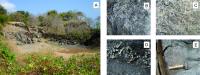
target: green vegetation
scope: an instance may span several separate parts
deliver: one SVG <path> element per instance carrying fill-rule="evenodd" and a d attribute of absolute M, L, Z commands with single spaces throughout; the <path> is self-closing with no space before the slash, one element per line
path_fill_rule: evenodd
<path fill-rule="evenodd" d="M 7 10 L 5 9 L 0 5 L 0 32 L 4 26 L 4 25 L 8 20 L 8 18 L 6 14 L 7 14 Z"/>
<path fill-rule="evenodd" d="M 23 73 L 28 73 L 33 72 L 31 73 L 46 74 L 60 74 L 64 75 L 68 74 L 73 75 L 98 75 L 100 73 L 100 69 L 99 54 L 93 55 L 95 56 L 91 56 L 83 55 L 73 56 L 67 60 L 66 60 L 61 57 L 53 57 L 50 55 L 37 55 L 33 54 L 35 55 L 30 55 L 26 60 L 28 64 L 24 67 L 21 69 Z"/>
<path fill-rule="evenodd" d="M 29 19 L 28 19 L 30 15 L 30 13 L 26 11 L 16 11 L 16 12 L 9 14 L 9 19 L 10 21 L 23 22 L 26 24 L 27 24 L 27 23 Z"/>
<path fill-rule="evenodd" d="M 100 55 L 101 54 L 97 53 L 94 55 L 76 55 L 69 58 L 65 59 L 62 57 L 56 57 L 49 54 L 50 55 L 44 55 L 35 53 L 33 54 L 28 54 L 22 57 L 23 59 L 23 63 L 18 61 L 17 59 L 17 55 L 13 53 L 11 49 L 10 49 L 5 41 L 6 39 L 1 34 L 0 36 L 0 75 L 14 75 L 18 74 L 21 75 L 27 74 L 36 75 L 49 75 L 47 74 L 54 75 L 85 75 L 99 75 L 100 73 Z M 38 16 L 31 15 L 29 12 L 25 11 L 19 11 L 13 12 L 8 14 L 6 10 L 0 5 L 0 30 L 2 34 L 2 28 L 9 22 L 21 22 L 25 23 L 26 27 L 29 28 L 34 27 L 41 31 L 43 35 L 41 36 L 46 36 L 43 34 L 50 34 L 61 36 L 68 39 L 73 40 L 75 40 L 82 44 L 86 42 L 90 42 L 92 38 L 92 36 L 97 35 L 99 35 L 98 38 L 100 38 L 100 31 L 99 28 L 95 28 L 91 27 L 89 22 L 86 16 L 81 12 L 71 11 L 60 13 L 59 13 L 55 10 L 51 10 L 49 11 L 45 14 Z M 99 43 L 101 43 L 98 41 L 94 41 Z"/>
<path fill-rule="evenodd" d="M 8 75 L 17 74 L 49 74 L 64 75 L 68 74 L 73 75 L 96 75 L 100 74 L 100 54 L 98 53 L 94 55 L 83 55 L 85 54 L 73 56 L 68 59 L 64 59 L 63 57 L 55 57 L 51 55 L 47 55 L 33 54 L 25 55 L 26 58 L 24 59 L 25 65 L 23 65 L 16 61 L 16 57 L 15 56 L 6 45 L 4 41 L 3 43 L 1 38 L 0 47 L 0 74 L 10 74 Z"/>
<path fill-rule="evenodd" d="M 9 63 L 6 61 L 7 59 L 5 59 L 5 62 L 1 62 L 0 67 L 0 74 L 41 74 L 45 75 L 49 74 L 64 75 L 68 74 L 73 75 L 99 75 L 100 73 L 100 58 L 99 54 L 89 56 L 87 55 L 82 55 L 72 56 L 71 58 L 67 59 L 65 59 L 61 57 L 54 57 L 50 55 L 44 55 L 30 54 L 32 55 L 28 55 L 26 59 L 25 58 L 26 64 L 24 65 L 20 65 L 16 62 L 12 62 L 15 61 L 16 60 L 12 60 L 13 61 Z M 12 59 L 9 59 L 10 60 Z"/>

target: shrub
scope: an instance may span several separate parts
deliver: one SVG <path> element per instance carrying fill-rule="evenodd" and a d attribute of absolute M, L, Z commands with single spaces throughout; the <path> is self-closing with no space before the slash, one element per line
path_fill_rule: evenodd
<path fill-rule="evenodd" d="M 24 22 L 27 26 L 28 19 L 30 15 L 29 12 L 23 11 L 16 11 L 18 12 L 11 13 L 9 16 L 9 20 L 19 22 Z"/>
<path fill-rule="evenodd" d="M 4 15 L 8 12 L 7 11 L 1 4 L 0 6 L 0 15 Z"/>
<path fill-rule="evenodd" d="M 61 35 L 65 35 L 65 33 L 64 22 L 63 22 L 61 17 L 57 16 L 45 16 L 42 21 L 41 26 L 42 26 L 46 27 L 44 29 L 47 34 Z"/>
<path fill-rule="evenodd" d="M 71 20 L 67 22 L 66 25 L 66 34 L 68 35 L 65 35 L 72 39 L 79 41 L 80 43 L 84 43 L 86 40 L 90 39 L 91 35 L 91 30 L 89 26 L 88 24 L 87 26 L 87 22 L 82 21 L 78 20 Z"/>
<path fill-rule="evenodd" d="M 6 23 L 8 21 L 8 17 L 5 15 L 0 15 L 0 24 L 2 24 L 2 25 Z"/>
<path fill-rule="evenodd" d="M 16 63 L 16 59 L 15 54 L 10 51 L 10 50 L 2 40 L 5 38 L 0 37 L 0 74 L 5 74 L 3 73 L 8 74 L 6 73 L 12 74 L 16 74 L 17 73 L 19 68 Z"/>
<path fill-rule="evenodd" d="M 28 26 L 38 26 L 40 23 L 37 17 L 33 16 L 29 16 L 27 23 Z"/>
<path fill-rule="evenodd" d="M 100 72 L 100 58 L 99 54 L 89 56 L 87 55 L 81 55 L 73 56 L 68 59 L 67 60 L 61 57 L 54 57 L 50 55 L 41 55 L 34 54 L 27 56 L 26 62 L 27 64 L 23 67 L 21 68 L 21 72 L 25 73 L 26 74 L 32 73 L 43 74 L 50 74 L 50 75 L 54 74 L 58 75 L 59 74 L 64 75 L 68 74 L 73 75 L 98 75 Z"/>
<path fill-rule="evenodd" d="M 47 12 L 47 15 L 50 16 L 56 16 L 57 15 L 57 11 L 55 10 L 51 10 Z"/>

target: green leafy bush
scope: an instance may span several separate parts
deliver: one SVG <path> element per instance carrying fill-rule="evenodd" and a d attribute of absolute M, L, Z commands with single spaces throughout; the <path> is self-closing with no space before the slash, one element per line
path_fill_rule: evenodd
<path fill-rule="evenodd" d="M 0 6 L 0 15 L 4 15 L 7 14 L 7 10 L 1 5 Z"/>
<path fill-rule="evenodd" d="M 8 21 L 8 17 L 5 15 L 0 15 L 0 24 L 4 24 Z"/>
<path fill-rule="evenodd" d="M 50 55 L 38 55 L 34 54 L 27 57 L 26 62 L 27 63 L 22 69 L 21 67 L 21 72 L 27 74 L 33 73 L 42 74 L 53 74 L 60 75 L 58 74 L 64 75 L 68 74 L 73 75 L 98 75 L 100 72 L 100 58 L 99 54 L 94 55 L 90 56 L 84 55 L 73 56 L 67 60 L 61 57 L 54 57 Z"/>
<path fill-rule="evenodd" d="M 16 11 L 16 12 L 9 14 L 9 19 L 10 21 L 23 22 L 27 25 L 30 14 L 29 12 L 25 11 Z"/>

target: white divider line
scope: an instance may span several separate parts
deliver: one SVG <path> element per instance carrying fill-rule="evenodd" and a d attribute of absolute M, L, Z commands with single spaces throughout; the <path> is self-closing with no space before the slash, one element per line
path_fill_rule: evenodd
<path fill-rule="evenodd" d="M 100 0 L 100 5 L 101 19 L 101 29 L 100 27 L 101 31 L 101 42 L 100 49 L 100 53 L 101 61 L 100 59 L 101 64 L 100 62 L 101 69 L 100 70 L 101 75 L 107 75 L 107 35 L 106 37 L 107 33 L 107 0 Z"/>
<path fill-rule="evenodd" d="M 200 36 L 196 35 L 180 35 L 182 36 L 178 35 L 162 35 L 164 36 L 159 35 L 155 37 L 157 38 L 156 39 L 166 40 L 165 39 L 171 40 L 169 39 L 174 40 L 187 40 L 196 39 L 200 39 Z"/>
<path fill-rule="evenodd" d="M 156 75 L 156 0 L 151 0 L 151 75 Z"/>
<path fill-rule="evenodd" d="M 136 36 L 130 35 L 118 35 L 116 36 L 112 35 L 108 35 L 107 38 L 110 39 L 125 39 L 129 40 L 133 39 L 131 40 L 139 39 L 137 40 L 145 39 L 149 39 L 150 41 L 151 37 L 152 36 L 146 35 L 138 36 L 140 35 Z M 104 37 L 103 36 L 103 38 L 104 38 Z"/>

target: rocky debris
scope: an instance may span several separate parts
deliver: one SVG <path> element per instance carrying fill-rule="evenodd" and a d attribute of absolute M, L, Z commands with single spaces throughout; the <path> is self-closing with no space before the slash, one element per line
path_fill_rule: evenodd
<path fill-rule="evenodd" d="M 200 20 L 199 22 L 200 16 L 200 8 L 196 9 L 193 9 L 193 1 L 200 2 L 200 0 L 157 0 L 156 6 L 157 6 L 156 12 L 157 14 L 157 35 L 196 35 L 200 34 Z"/>
<path fill-rule="evenodd" d="M 8 22 L 9 25 L 12 25 L 21 27 L 25 27 L 26 26 L 25 23 L 21 22 Z"/>
<path fill-rule="evenodd" d="M 15 35 L 16 40 L 20 42 L 16 43 L 19 45 L 24 44 L 29 44 L 37 42 L 41 42 L 41 40 L 37 35 L 37 34 L 26 32 L 17 32 Z"/>
<path fill-rule="evenodd" d="M 62 36 L 56 35 L 46 34 L 42 27 L 30 26 L 28 27 L 23 24 L 25 23 L 19 22 L 9 22 L 10 25 L 9 26 L 8 24 L 6 29 L 4 29 L 4 36 L 10 39 L 13 39 L 17 41 L 17 45 L 32 44 L 37 42 L 41 42 L 41 38 L 48 38 L 50 42 L 51 41 L 56 42 L 60 45 L 75 45 L 80 44 L 77 41 L 68 39 Z M 8 29 L 12 29 L 13 30 L 8 30 Z"/>
<path fill-rule="evenodd" d="M 108 27 L 107 34 L 110 35 L 145 35 L 150 34 L 150 8 L 149 10 L 145 10 L 144 7 L 143 8 L 145 2 L 149 2 L 150 4 L 150 0 L 108 0 L 107 5 L 108 16 L 107 18 L 108 24 L 107 29 Z"/>
<path fill-rule="evenodd" d="M 187 63 L 188 69 L 181 69 L 173 70 L 169 70 L 170 75 L 198 75 L 200 71 L 200 63 L 199 65 L 200 61 L 199 62 L 200 55 L 199 57 L 200 53 L 200 48 L 193 48 L 192 43 L 194 40 L 162 40 L 163 49 L 164 48 L 170 45 L 172 46 L 166 49 L 168 50 L 166 50 L 164 55 L 165 59 L 166 62 L 168 66 L 183 64 Z M 195 40 L 195 41 L 199 41 L 200 40 Z"/>
<path fill-rule="evenodd" d="M 7 23 L 11 25 L 7 25 L 3 30 L 4 36 L 9 39 L 14 40 L 16 40 L 17 45 L 30 44 L 37 42 L 40 42 L 41 40 L 41 35 L 42 37 L 41 33 L 39 33 L 37 28 L 33 27 L 27 28 L 29 27 L 25 27 L 24 23 L 20 22 L 8 22 L 10 23 Z"/>
<path fill-rule="evenodd" d="M 150 50 L 148 49 L 144 49 L 143 46 L 144 41 L 139 41 L 133 40 L 135 41 L 129 40 L 108 40 L 107 53 L 108 63 L 115 59 L 116 60 L 117 60 L 122 63 L 130 64 L 139 65 L 145 66 L 146 69 L 150 69 Z"/>
<path fill-rule="evenodd" d="M 55 38 L 57 39 L 53 38 L 50 38 L 49 41 L 57 42 L 59 45 L 75 45 L 79 43 L 73 40 L 61 39 Z"/>

